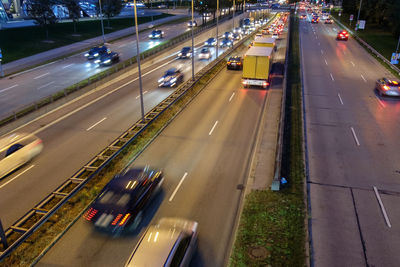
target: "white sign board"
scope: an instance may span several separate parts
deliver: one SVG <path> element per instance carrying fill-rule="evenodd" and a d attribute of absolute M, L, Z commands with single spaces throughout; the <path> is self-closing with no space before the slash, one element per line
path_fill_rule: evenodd
<path fill-rule="evenodd" d="M 392 53 L 391 62 L 391 64 L 397 64 L 399 63 L 400 53 Z"/>
<path fill-rule="evenodd" d="M 354 17 L 354 15 L 352 13 L 350 16 L 350 21 L 352 21 Z"/>
<path fill-rule="evenodd" d="M 358 29 L 365 29 L 365 25 L 366 21 L 364 20 L 359 20 L 358 23 Z"/>

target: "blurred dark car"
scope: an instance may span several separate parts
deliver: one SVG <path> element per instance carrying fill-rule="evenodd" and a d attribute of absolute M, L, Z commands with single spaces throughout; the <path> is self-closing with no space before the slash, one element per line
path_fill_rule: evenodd
<path fill-rule="evenodd" d="M 183 74 L 180 70 L 175 68 L 170 68 L 172 69 L 167 70 L 163 76 L 158 80 L 159 86 L 160 87 L 173 87 L 177 85 L 183 81 Z"/>
<path fill-rule="evenodd" d="M 336 39 L 338 40 L 342 40 L 347 41 L 349 36 L 349 34 L 346 30 L 342 30 L 338 32 L 337 37 Z"/>
<path fill-rule="evenodd" d="M 313 16 L 311 20 L 311 23 L 318 23 L 320 19 L 318 16 Z"/>
<path fill-rule="evenodd" d="M 109 66 L 115 63 L 119 62 L 119 54 L 116 52 L 110 52 L 112 51 L 99 55 L 101 56 L 93 62 L 97 63 L 101 66 Z"/>
<path fill-rule="evenodd" d="M 235 40 L 240 40 L 242 38 L 241 34 L 237 33 L 235 33 L 232 35 L 232 39 Z"/>
<path fill-rule="evenodd" d="M 231 47 L 233 46 L 233 42 L 232 40 L 228 38 L 225 38 L 221 40 L 220 43 L 220 47 Z"/>
<path fill-rule="evenodd" d="M 86 220 L 94 224 L 95 228 L 117 235 L 123 232 L 125 228 L 132 231 L 138 228 L 142 220 L 145 207 L 149 204 L 155 194 L 160 191 L 164 178 L 162 172 L 148 167 L 142 168 L 132 168 L 115 176 L 103 189 L 98 197 L 94 201 L 84 216 Z"/>
<path fill-rule="evenodd" d="M 210 38 L 203 44 L 206 46 L 215 46 L 217 43 L 216 39 L 214 38 Z"/>
<path fill-rule="evenodd" d="M 101 46 L 97 46 L 90 49 L 85 55 L 86 58 L 90 60 L 93 59 L 100 57 L 101 55 L 106 53 L 110 51 L 109 50 L 105 45 Z"/>
<path fill-rule="evenodd" d="M 154 30 L 149 34 L 149 38 L 154 39 L 159 39 L 164 37 L 164 32 L 161 30 Z"/>
<path fill-rule="evenodd" d="M 190 21 L 187 23 L 187 27 L 191 28 L 192 27 L 197 27 L 198 25 L 195 19 L 194 21 Z"/>
<path fill-rule="evenodd" d="M 222 36 L 222 38 L 227 38 L 232 39 L 233 37 L 233 33 L 229 32 L 225 32 Z"/>
<path fill-rule="evenodd" d="M 300 19 L 306 19 L 308 17 L 304 14 L 302 15 L 300 15 Z"/>
<path fill-rule="evenodd" d="M 333 24 L 333 20 L 329 18 L 327 19 L 326 19 L 324 23 L 327 24 Z"/>
<path fill-rule="evenodd" d="M 392 80 L 387 78 L 381 78 L 376 81 L 376 85 L 375 87 L 377 90 L 379 95 L 381 96 L 385 95 L 386 96 L 400 96 L 400 85 L 399 81 Z"/>
<path fill-rule="evenodd" d="M 178 54 L 178 58 L 181 59 L 187 59 L 191 57 L 192 56 L 191 47 L 183 47 L 181 51 Z"/>
<path fill-rule="evenodd" d="M 239 56 L 233 56 L 229 58 L 227 62 L 227 69 L 241 70 L 243 66 L 242 58 Z"/>

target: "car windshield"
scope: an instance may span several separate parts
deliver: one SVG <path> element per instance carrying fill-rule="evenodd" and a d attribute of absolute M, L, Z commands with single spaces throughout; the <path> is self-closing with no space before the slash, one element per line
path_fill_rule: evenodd
<path fill-rule="evenodd" d="M 170 69 L 166 71 L 165 75 L 174 75 L 176 71 L 176 69 Z"/>
<path fill-rule="evenodd" d="M 208 53 L 209 50 L 207 48 L 203 48 L 201 51 L 201 53 Z"/>
<path fill-rule="evenodd" d="M 211 42 L 215 41 L 214 40 L 214 38 L 210 38 L 206 41 Z"/>
<path fill-rule="evenodd" d="M 101 195 L 98 201 L 99 203 L 104 204 L 110 204 L 120 206 L 126 206 L 129 202 L 131 198 L 130 194 L 126 192 L 115 192 L 111 190 L 107 190 Z"/>
<path fill-rule="evenodd" d="M 184 47 L 183 49 L 182 47 L 182 52 L 186 52 L 190 51 L 190 48 L 188 47 Z"/>

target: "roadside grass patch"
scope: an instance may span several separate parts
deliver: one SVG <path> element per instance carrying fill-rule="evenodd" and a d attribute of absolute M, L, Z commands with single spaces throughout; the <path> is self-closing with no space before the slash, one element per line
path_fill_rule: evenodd
<path fill-rule="evenodd" d="M 286 188 L 282 188 L 279 192 L 273 192 L 269 190 L 253 191 L 246 196 L 245 201 L 238 228 L 229 264 L 230 267 L 261 266 L 306 266 L 305 241 L 305 209 L 304 182 L 303 139 L 303 129 L 301 107 L 301 86 L 300 75 L 298 19 L 291 16 L 289 56 L 286 98 L 284 139 L 282 169 L 282 175 L 288 179 L 290 185 Z M 254 257 L 251 253 L 251 249 L 261 247 L 267 250 L 266 257 Z"/>

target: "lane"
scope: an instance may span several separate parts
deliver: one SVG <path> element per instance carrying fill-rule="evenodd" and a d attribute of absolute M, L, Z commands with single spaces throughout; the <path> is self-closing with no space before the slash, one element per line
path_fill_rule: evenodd
<path fill-rule="evenodd" d="M 42 67 L 0 80 L 0 117 L 4 117 L 12 114 L 12 112 L 60 90 L 92 76 L 110 67 L 100 67 L 92 61 L 88 61 L 83 55 L 87 52 L 83 52 L 64 59 L 50 63 Z M 169 24 L 158 27 L 165 32 L 165 37 L 161 40 L 149 40 L 148 35 L 151 29 L 139 33 L 140 43 L 140 51 L 144 51 L 156 46 L 169 39 L 171 39 L 185 32 L 190 31 L 185 22 L 174 25 Z M 136 36 L 129 36 L 129 37 L 118 40 L 108 45 L 111 50 L 119 52 L 121 61 L 128 59 L 136 55 Z M 230 28 L 232 22 L 220 23 L 222 33 L 226 29 Z M 49 83 L 54 83 L 40 90 L 37 89 Z M 210 29 L 209 35 L 215 34 L 215 29 Z M 236 19 L 239 20 L 243 15 L 237 15 Z M 172 52 L 177 52 L 176 47 Z"/>
<path fill-rule="evenodd" d="M 400 147 L 397 136 L 399 131 L 399 102 L 393 99 L 377 97 L 374 91 L 374 83 L 377 78 L 391 75 L 354 40 L 341 42 L 334 40 L 340 28 L 336 25 L 312 24 L 302 21 L 300 25 L 302 64 L 304 75 L 304 91 L 309 162 L 312 233 L 314 256 L 314 265 L 319 266 L 396 266 L 400 259 L 393 246 L 399 245 L 400 239 L 398 234 L 400 227 L 396 222 L 400 219 L 399 214 L 392 209 L 387 212 L 393 222 L 392 227 L 388 227 L 373 189 L 375 185 L 383 198 L 383 206 L 399 203 L 399 186 L 396 162 L 400 159 L 397 152 Z M 318 42 L 312 36 L 318 36 Z M 316 54 L 320 49 L 324 52 Z"/>

